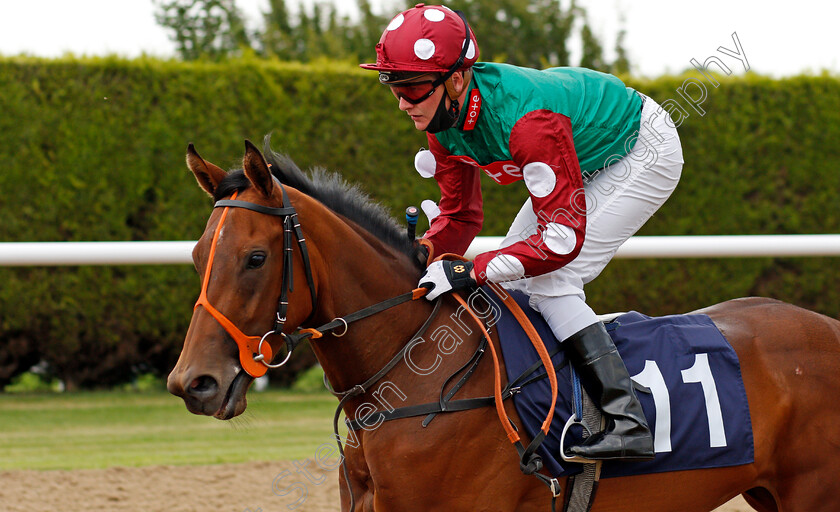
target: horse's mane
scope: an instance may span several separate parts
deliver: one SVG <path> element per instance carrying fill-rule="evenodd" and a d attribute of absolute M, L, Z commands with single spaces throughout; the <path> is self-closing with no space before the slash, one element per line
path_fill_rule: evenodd
<path fill-rule="evenodd" d="M 274 152 L 270 146 L 270 135 L 266 135 L 263 152 L 267 162 L 271 165 L 272 174 L 283 184 L 293 188 L 319 201 L 334 212 L 351 220 L 381 241 L 407 255 L 421 269 L 417 246 L 407 238 L 406 231 L 389 214 L 386 209 L 358 187 L 347 182 L 338 173 L 329 172 L 322 168 L 313 168 L 307 176 L 287 155 Z M 230 171 L 214 192 L 214 200 L 218 201 L 238 190 L 244 190 L 252 185 L 242 170 Z"/>

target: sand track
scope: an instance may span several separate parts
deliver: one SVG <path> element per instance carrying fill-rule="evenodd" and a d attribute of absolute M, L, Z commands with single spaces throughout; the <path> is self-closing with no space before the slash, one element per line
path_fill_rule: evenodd
<path fill-rule="evenodd" d="M 286 489 L 294 482 L 305 480 L 299 475 L 291 476 L 296 470 L 291 461 L 203 466 L 160 466 L 133 468 L 120 467 L 98 470 L 50 471 L 0 471 L 0 509 L 5 512 L 256 512 L 284 511 L 303 495 L 301 487 L 281 497 L 273 492 L 274 483 L 279 475 L 278 490 Z M 338 509 L 338 493 L 336 471 L 325 472 L 313 465 L 308 470 L 313 482 L 306 482 L 307 497 L 294 510 L 298 512 L 331 512 Z M 714 512 L 753 512 L 740 497 Z M 290 472 L 288 477 L 282 477 L 284 471 Z"/>

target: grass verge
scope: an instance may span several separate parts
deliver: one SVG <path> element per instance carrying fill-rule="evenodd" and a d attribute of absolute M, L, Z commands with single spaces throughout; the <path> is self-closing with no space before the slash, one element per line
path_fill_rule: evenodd
<path fill-rule="evenodd" d="M 0 394 L 0 470 L 29 469 L 71 469 L 158 465 L 197 465 L 265 460 L 284 460 L 312 458 L 318 446 L 332 440 L 332 415 L 337 404 L 335 398 L 326 394 L 269 390 L 261 393 L 250 393 L 248 408 L 242 416 L 226 422 L 189 413 L 181 400 L 166 393 L 100 392 L 52 394 Z"/>

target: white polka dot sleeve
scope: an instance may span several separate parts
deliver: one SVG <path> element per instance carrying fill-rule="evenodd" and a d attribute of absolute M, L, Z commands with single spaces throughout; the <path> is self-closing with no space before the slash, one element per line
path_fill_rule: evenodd
<path fill-rule="evenodd" d="M 520 167 L 538 222 L 535 231 L 531 225 L 518 242 L 507 247 L 478 255 L 475 259 L 475 272 L 480 281 L 500 282 L 535 276 L 553 271 L 572 261 L 579 253 L 585 237 L 586 219 L 586 206 L 581 172 L 573 141 L 571 123 L 568 117 L 546 110 L 535 110 L 519 119 L 511 132 L 509 147 L 513 161 Z"/>

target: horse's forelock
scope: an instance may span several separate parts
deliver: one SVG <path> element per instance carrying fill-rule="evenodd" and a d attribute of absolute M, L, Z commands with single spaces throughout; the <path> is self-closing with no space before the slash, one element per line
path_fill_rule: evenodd
<path fill-rule="evenodd" d="M 226 177 L 222 180 L 214 191 L 214 201 L 218 201 L 230 196 L 235 192 L 244 190 L 252 186 L 250 181 L 241 169 L 228 172 Z"/>

